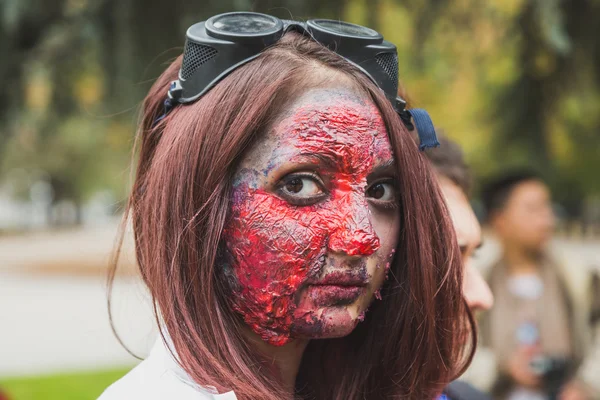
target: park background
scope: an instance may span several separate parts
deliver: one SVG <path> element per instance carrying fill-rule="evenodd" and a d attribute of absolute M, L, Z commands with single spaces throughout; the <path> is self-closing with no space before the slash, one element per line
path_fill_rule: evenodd
<path fill-rule="evenodd" d="M 580 254 L 582 263 L 600 265 L 600 57 L 600 0 L 305 0 L 168 0 L 0 0 L 0 388 L 13 400 L 40 399 L 95 399 L 105 387 L 138 362 L 115 339 L 108 321 L 105 280 L 106 268 L 130 181 L 130 159 L 138 107 L 155 78 L 182 50 L 187 26 L 218 13 L 236 10 L 253 10 L 287 18 L 306 19 L 312 17 L 339 19 L 369 26 L 398 46 L 400 81 L 413 106 L 427 108 L 438 128 L 460 143 L 479 183 L 495 173 L 516 167 L 534 168 L 543 175 L 551 186 L 560 222 L 557 243 Z M 144 357 L 155 335 L 148 297 L 136 276 L 130 238 L 127 242 L 114 297 L 115 326 L 130 351 Z M 475 185 L 474 207 L 482 214 Z M 481 258 L 489 260 L 494 248 Z"/>

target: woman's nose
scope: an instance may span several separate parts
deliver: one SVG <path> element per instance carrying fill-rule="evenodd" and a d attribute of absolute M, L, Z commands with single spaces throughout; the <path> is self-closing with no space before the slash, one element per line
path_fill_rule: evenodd
<path fill-rule="evenodd" d="M 329 239 L 329 250 L 336 253 L 343 253 L 350 256 L 367 256 L 376 252 L 380 247 L 380 241 L 371 223 L 369 206 L 363 194 L 348 194 L 342 199 L 336 212 L 336 218 L 332 218 L 332 228 Z"/>

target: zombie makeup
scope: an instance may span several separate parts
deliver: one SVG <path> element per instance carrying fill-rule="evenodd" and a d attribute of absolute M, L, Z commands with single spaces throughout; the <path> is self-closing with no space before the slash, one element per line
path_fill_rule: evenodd
<path fill-rule="evenodd" d="M 224 234 L 227 269 L 231 278 L 233 306 L 244 318 L 247 325 L 271 345 L 283 345 L 293 337 L 312 338 L 337 337 L 350 333 L 364 313 L 383 283 L 388 263 L 398 240 L 399 216 L 392 151 L 383 121 L 376 107 L 369 101 L 348 90 L 336 89 L 311 90 L 301 96 L 260 140 L 249 150 L 235 176 L 231 211 Z"/>

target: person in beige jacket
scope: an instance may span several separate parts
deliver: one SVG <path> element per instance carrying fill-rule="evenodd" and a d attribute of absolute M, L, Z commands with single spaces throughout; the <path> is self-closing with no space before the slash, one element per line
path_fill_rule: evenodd
<path fill-rule="evenodd" d="M 553 232 L 554 223 L 549 190 L 539 176 L 526 171 L 507 174 L 491 182 L 483 191 L 483 199 L 488 212 L 489 222 L 503 249 L 500 259 L 487 271 L 487 279 L 496 300 L 494 307 L 481 318 L 479 348 L 470 369 L 464 378 L 483 390 L 490 391 L 496 399 L 521 400 L 587 400 L 600 399 L 600 330 L 599 325 L 600 291 L 591 269 L 565 261 L 554 255 L 548 244 Z"/>

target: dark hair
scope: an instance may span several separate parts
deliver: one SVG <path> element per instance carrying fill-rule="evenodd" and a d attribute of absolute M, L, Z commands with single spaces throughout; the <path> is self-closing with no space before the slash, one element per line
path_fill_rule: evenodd
<path fill-rule="evenodd" d="M 495 213 L 504 209 L 514 189 L 522 183 L 532 181 L 543 181 L 540 175 L 533 171 L 524 169 L 522 170 L 515 170 L 498 175 L 490 179 L 483 185 L 481 193 L 483 203 L 488 219 Z"/>
<path fill-rule="evenodd" d="M 438 134 L 439 147 L 427 149 L 425 152 L 426 157 L 430 160 L 437 172 L 441 175 L 449 179 L 461 188 L 467 196 L 471 193 L 472 179 L 470 170 L 464 159 L 463 151 L 457 143 L 446 137 Z"/>
<path fill-rule="evenodd" d="M 472 348 L 466 358 L 462 342 L 462 320 L 472 317 L 464 303 L 461 290 L 462 266 L 452 226 L 434 175 L 385 95 L 363 73 L 339 56 L 310 39 L 291 33 L 251 62 L 237 69 L 194 104 L 176 107 L 154 127 L 170 83 L 176 78 L 181 64 L 181 56 L 160 76 L 144 101 L 142 118 L 138 133 L 139 158 L 128 209 L 132 216 L 137 258 L 142 277 L 154 300 L 157 318 L 170 337 L 182 368 L 200 385 L 216 387 L 221 392 L 233 390 L 238 399 L 278 400 L 287 396 L 276 372 L 250 345 L 244 334 L 245 324 L 233 310 L 227 297 L 228 289 L 217 262 L 222 232 L 228 215 L 233 176 L 244 153 L 281 113 L 286 104 L 302 91 L 322 84 L 322 74 L 312 73 L 317 66 L 348 79 L 353 87 L 368 96 L 379 109 L 395 155 L 400 196 L 401 230 L 389 278 L 380 292 L 384 300 L 374 303 L 364 321 L 348 336 L 335 339 L 312 340 L 305 351 L 297 381 L 297 396 L 303 398 L 345 400 L 397 398 L 422 400 L 435 398 L 447 383 L 463 372 L 472 356 Z M 116 262 L 111 269 L 110 281 L 114 278 Z"/>

